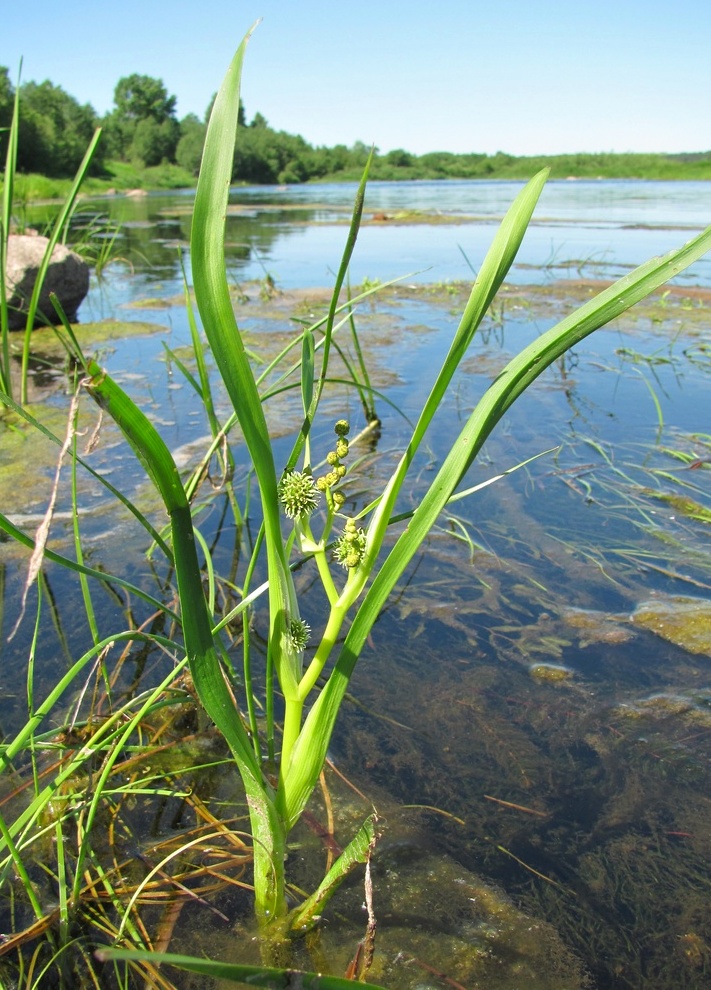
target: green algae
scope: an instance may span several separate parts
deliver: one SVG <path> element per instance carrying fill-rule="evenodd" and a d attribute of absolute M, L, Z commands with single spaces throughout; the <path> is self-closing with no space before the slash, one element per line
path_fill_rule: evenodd
<path fill-rule="evenodd" d="M 650 497 L 663 502 L 667 504 L 677 512 L 696 521 L 711 525 L 711 510 L 702 505 L 696 501 L 684 495 L 660 492 L 649 489 L 645 489 L 641 492 Z"/>
<path fill-rule="evenodd" d="M 569 668 L 559 665 L 544 663 L 539 663 L 529 667 L 529 673 L 534 680 L 545 683 L 559 683 L 567 681 L 573 676 L 573 672 Z"/>
<path fill-rule="evenodd" d="M 74 324 L 73 329 L 81 346 L 88 350 L 108 340 L 123 340 L 138 335 L 147 335 L 165 331 L 165 327 L 151 322 L 125 320 L 107 319 L 91 322 Z M 55 328 L 43 327 L 34 331 L 31 338 L 32 354 L 38 356 L 49 354 L 66 354 L 59 340 Z"/>
<path fill-rule="evenodd" d="M 711 600 L 679 596 L 661 596 L 638 605 L 631 617 L 634 624 L 649 630 L 661 638 L 682 648 L 692 654 L 711 656 Z"/>
<path fill-rule="evenodd" d="M 59 448 L 38 431 L 34 426 L 11 411 L 0 422 L 0 504 L 6 514 L 39 512 L 45 506 L 59 455 Z M 26 407 L 26 411 L 32 415 L 57 437 L 63 439 L 67 429 L 67 410 L 51 403 L 34 403 Z"/>
<path fill-rule="evenodd" d="M 122 308 L 127 309 L 153 309 L 158 310 L 171 308 L 175 303 L 169 299 L 161 297 L 147 297 L 145 298 L 131 301 L 123 304 Z"/>
<path fill-rule="evenodd" d="M 363 978 L 393 990 L 448 986 L 485 987 L 489 990 L 516 990 L 524 985 L 530 990 L 582 990 L 590 985 L 579 957 L 567 947 L 553 926 L 518 906 L 498 887 L 438 847 L 432 831 L 421 827 L 422 816 L 438 810 L 407 808 L 393 801 L 388 791 L 362 782 L 365 793 L 352 789 L 329 768 L 325 776 L 323 796 L 316 795 L 306 822 L 297 827 L 289 850 L 299 885 L 307 887 L 312 880 L 307 873 L 321 857 L 321 846 L 330 811 L 336 843 L 353 829 L 374 806 L 378 810 L 380 834 L 371 862 L 372 900 L 376 923 L 375 950 L 371 966 Z M 327 910 L 321 926 L 306 939 L 294 941 L 288 965 L 334 973 L 344 973 L 356 952 L 364 924 L 362 874 L 343 886 Z M 227 936 L 220 930 L 197 932 L 201 952 L 240 962 L 259 962 L 259 947 L 253 936 L 251 919 L 237 917 L 236 931 Z"/>

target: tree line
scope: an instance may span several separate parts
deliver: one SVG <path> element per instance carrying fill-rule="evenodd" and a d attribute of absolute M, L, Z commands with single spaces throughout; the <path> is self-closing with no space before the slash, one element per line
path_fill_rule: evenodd
<path fill-rule="evenodd" d="M 102 137 L 90 173 L 99 176 L 110 161 L 128 162 L 146 167 L 167 163 L 176 164 L 192 175 L 198 172 L 210 106 L 202 120 L 194 113 L 178 119 L 176 112 L 176 97 L 169 94 L 162 80 L 147 75 L 134 74 L 119 79 L 114 91 L 114 108 L 101 118 L 89 104 L 81 104 L 61 87 L 50 82 L 26 82 L 20 85 L 20 105 L 17 171 L 61 178 L 73 175 L 80 163 L 96 127 L 102 126 Z M 347 168 L 362 169 L 370 150 L 359 141 L 351 148 L 344 146 L 314 148 L 300 136 L 272 129 L 259 112 L 249 122 L 241 105 L 240 119 L 243 129 L 235 159 L 234 180 L 255 183 L 293 183 L 321 177 Z M 0 67 L 0 159 L 4 162 L 7 133 L 12 117 L 15 92 L 7 67 Z"/>
<path fill-rule="evenodd" d="M 197 175 L 211 105 L 202 119 L 192 113 L 178 120 L 175 96 L 169 94 L 162 80 L 137 73 L 119 79 L 114 91 L 114 109 L 100 118 L 89 104 L 82 104 L 60 87 L 48 81 L 22 83 L 19 91 L 20 109 L 18 171 L 60 178 L 74 175 L 97 125 L 104 131 L 90 171 L 95 175 L 108 174 L 111 161 L 150 167 L 166 163 L 176 165 L 191 176 Z M 371 179 L 528 178 L 536 169 L 550 165 L 553 177 L 682 178 L 711 178 L 711 152 L 681 155 L 645 154 L 584 154 L 529 158 L 504 154 L 433 152 L 417 156 L 399 148 L 381 155 L 376 150 Z M 359 179 L 370 149 L 358 140 L 352 146 L 314 147 L 301 136 L 273 129 L 259 112 L 248 122 L 243 105 L 239 106 L 242 129 L 235 154 L 233 181 L 260 184 L 289 184 L 321 179 Z M 4 162 L 8 127 L 12 118 L 15 91 L 7 68 L 0 67 L 0 162 Z"/>

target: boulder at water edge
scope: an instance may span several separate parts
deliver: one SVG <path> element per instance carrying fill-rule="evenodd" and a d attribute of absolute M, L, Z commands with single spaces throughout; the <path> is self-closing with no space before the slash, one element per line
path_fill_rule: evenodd
<path fill-rule="evenodd" d="M 65 246 L 58 244 L 54 248 L 42 287 L 34 326 L 46 325 L 59 322 L 49 297 L 51 291 L 56 294 L 68 318 L 74 321 L 79 306 L 87 294 L 89 287 L 89 268 L 80 256 Z M 38 235 L 9 235 L 6 271 L 6 285 L 9 314 L 9 326 L 11 330 L 23 329 L 26 325 L 26 314 L 41 263 L 48 245 L 48 239 Z"/>

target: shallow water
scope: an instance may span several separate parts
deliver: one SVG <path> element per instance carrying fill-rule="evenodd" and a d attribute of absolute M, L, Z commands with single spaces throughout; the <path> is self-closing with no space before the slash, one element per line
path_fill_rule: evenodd
<path fill-rule="evenodd" d="M 581 275 L 612 279 L 652 256 L 675 248 L 706 226 L 711 215 L 711 190 L 702 182 L 558 181 L 547 184 L 509 280 L 524 283 Z M 523 184 L 519 182 L 447 181 L 442 182 L 372 183 L 367 191 L 365 220 L 350 272 L 354 284 L 366 278 L 385 280 L 409 276 L 417 281 L 432 282 L 470 278 L 471 270 L 462 251 L 474 269 L 491 241 L 494 228 Z M 227 259 L 235 281 L 260 280 L 268 271 L 282 289 L 330 285 L 338 265 L 356 188 L 353 183 L 283 187 L 243 187 L 233 190 L 227 225 Z M 117 197 L 83 201 L 79 210 L 85 221 L 97 216 L 122 227 L 115 245 L 116 253 L 131 264 L 130 278 L 119 265 L 110 267 L 81 310 L 84 321 L 112 315 L 116 306 L 146 296 L 164 297 L 181 291 L 180 255 L 189 263 L 187 251 L 193 192 L 179 193 L 155 193 L 136 199 Z M 682 283 L 711 285 L 711 261 L 703 259 L 679 279 Z M 26 222 L 41 226 L 49 214 L 49 208 L 29 210 Z M 399 211 L 407 211 L 406 223 L 398 221 Z M 371 222 L 378 215 L 390 218 L 383 222 Z M 417 223 L 417 211 L 422 212 L 425 223 Z"/>
<path fill-rule="evenodd" d="M 393 809 L 381 861 L 383 928 L 396 927 L 407 913 L 391 891 L 400 866 L 387 845 L 422 848 L 413 858 L 429 876 L 432 915 L 454 879 L 498 886 L 506 903 L 543 926 L 582 986 L 584 970 L 600 989 L 707 987 L 711 972 L 709 764 L 711 736 L 711 641 L 672 636 L 666 616 L 711 599 L 711 437 L 708 432 L 708 388 L 711 369 L 711 298 L 682 291 L 649 302 L 586 341 L 546 374 L 508 414 L 469 473 L 472 486 L 554 446 L 556 450 L 455 506 L 435 531 L 376 625 L 360 662 L 331 753 L 337 767 Z M 682 241 L 711 216 L 711 190 L 698 183 L 553 183 L 540 207 L 544 220 L 529 232 L 521 266 L 482 329 L 414 469 L 409 496 L 414 499 L 488 383 L 509 358 L 587 293 L 562 262 L 588 258 L 581 274 L 602 278 Z M 421 183 L 411 187 L 374 184 L 368 208 L 458 211 L 485 217 L 485 222 L 455 226 L 369 225 L 362 232 L 354 277 L 388 278 L 426 262 L 433 266 L 413 289 L 401 288 L 359 308 L 357 322 L 374 385 L 408 416 L 416 413 L 467 296 L 452 281 L 467 274 L 460 243 L 474 266 L 494 232 L 492 224 L 518 183 Z M 83 323 L 108 314 L 155 323 L 157 330 L 99 342 L 103 361 L 190 462 L 191 444 L 207 434 L 198 400 L 164 354 L 163 343 L 178 351 L 189 339 L 170 237 L 182 244 L 188 219 L 177 210 L 189 197 L 149 197 L 135 206 L 132 251 L 148 240 L 152 267 L 133 273 L 115 265 L 79 312 Z M 263 359 L 279 349 L 290 315 L 323 311 L 324 298 L 288 294 L 292 288 L 324 285 L 338 258 L 349 191 L 343 186 L 290 190 L 241 190 L 235 195 L 255 212 L 239 222 L 239 236 L 250 248 L 230 263 L 247 299 L 238 304 L 238 317 Z M 93 566 L 117 567 L 156 594 L 157 582 L 142 556 L 146 537 L 123 513 L 116 515 L 96 483 L 86 481 L 84 533 Z M 48 600 L 36 662 L 38 695 L 52 682 L 57 666 L 88 646 L 77 586 L 49 567 Z M 403 417 L 381 400 L 382 435 L 351 480 L 352 508 L 368 503 L 406 441 Z M 102 444 L 90 460 L 159 519 L 140 470 L 111 427 L 103 425 Z M 23 681 L 33 610 L 11 644 L 3 643 L 4 668 L 20 675 L 3 696 L 0 717 L 6 733 L 22 722 L 26 708 Z M 2 508 L 29 530 L 42 506 L 53 462 L 49 452 L 18 504 L 16 479 L 2 486 Z M 385 986 L 397 951 L 421 956 L 439 975 L 420 968 L 406 985 L 445 985 L 460 972 L 433 949 L 434 941 L 390 950 L 386 936 L 380 962 Z M 219 495 L 200 523 L 223 573 L 234 564 L 234 527 L 222 524 Z M 4 542 L 4 630 L 11 629 L 19 612 L 20 555 Z M 179 924 L 207 951 L 225 943 L 218 927 L 186 910 Z M 288 398 L 268 414 L 285 443 L 300 420 L 298 402 Z M 329 413 L 351 417 L 354 434 L 363 423 L 356 396 L 335 393 L 327 398 Z M 125 621 L 126 601 L 108 596 L 97 604 L 106 631 Z M 148 682 L 168 667 L 170 659 L 155 657 L 124 674 Z M 451 936 L 460 940 L 476 926 L 485 923 L 455 910 Z M 261 266 L 276 274 L 278 294 L 260 303 Z M 683 284 L 710 285 L 708 262 L 701 262 Z M 306 596 L 305 618 L 318 628 L 323 608 Z M 516 952 L 511 948 L 505 986 L 519 986 Z M 54 545 L 66 548 L 69 520 L 57 519 Z M 45 400 L 61 421 L 67 398 L 52 392 Z M 150 607 L 131 600 L 134 622 L 147 618 Z M 525 981 L 544 980 L 545 966 L 536 964 Z M 328 425 L 314 435 L 315 448 L 328 443 Z M 96 418 L 87 404 L 81 423 L 90 430 Z M 298 579 L 306 591 L 313 577 L 305 568 Z M 602 250 L 605 264 L 594 268 L 589 260 Z M 344 841 L 352 813 L 343 805 Z M 417 890 L 409 872 L 401 889 Z"/>

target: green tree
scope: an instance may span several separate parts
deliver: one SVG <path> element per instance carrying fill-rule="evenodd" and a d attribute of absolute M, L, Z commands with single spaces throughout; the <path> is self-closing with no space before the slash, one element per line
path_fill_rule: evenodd
<path fill-rule="evenodd" d="M 325 148 L 319 149 L 325 161 L 326 170 L 323 174 L 335 173 L 347 169 L 351 163 L 350 152 L 346 145 L 338 144 L 331 148 Z"/>
<path fill-rule="evenodd" d="M 30 81 L 20 86 L 20 125 L 18 147 L 18 170 L 38 172 L 50 176 L 68 176 L 73 174 L 79 166 L 96 127 L 96 114 L 89 104 L 82 105 L 60 87 L 46 81 L 39 84 Z M 100 146 L 92 166 L 94 171 L 100 168 L 102 155 Z"/>
<path fill-rule="evenodd" d="M 257 129 L 265 130 L 269 129 L 268 123 L 265 117 L 261 113 L 257 112 L 249 125 L 250 128 Z"/>
<path fill-rule="evenodd" d="M 250 125 L 239 132 L 236 145 L 233 178 L 240 181 L 269 184 L 304 182 L 313 175 L 308 166 L 309 159 L 314 151 L 301 136 L 273 130 L 261 114 L 256 114 Z"/>
<path fill-rule="evenodd" d="M 351 148 L 349 153 L 351 159 L 350 164 L 362 168 L 364 167 L 368 159 L 370 152 L 370 148 L 361 141 L 356 141 Z M 376 154 L 378 149 L 376 148 Z"/>
<path fill-rule="evenodd" d="M 157 164 L 166 159 L 174 162 L 180 130 L 175 114 L 176 96 L 169 95 L 162 80 L 135 73 L 119 80 L 114 90 L 115 109 L 106 118 L 107 141 L 111 154 L 126 160 L 138 160 L 147 165 Z"/>
<path fill-rule="evenodd" d="M 135 73 L 119 80 L 114 91 L 114 100 L 116 111 L 121 118 L 138 120 L 151 118 L 160 123 L 167 119 L 175 119 L 176 97 L 168 94 L 162 80 Z"/>
<path fill-rule="evenodd" d="M 402 149 L 394 149 L 387 153 L 384 158 L 384 161 L 389 165 L 397 167 L 411 167 L 415 161 L 414 155 Z"/>
<path fill-rule="evenodd" d="M 206 129 L 206 125 L 193 113 L 180 120 L 180 137 L 176 150 L 176 160 L 179 165 L 194 175 L 198 174 L 201 161 Z"/>
<path fill-rule="evenodd" d="M 174 162 L 179 132 L 179 126 L 175 120 L 169 119 L 159 122 L 150 116 L 139 120 L 136 124 L 129 150 L 130 158 L 147 166 L 155 166 L 165 160 Z"/>

